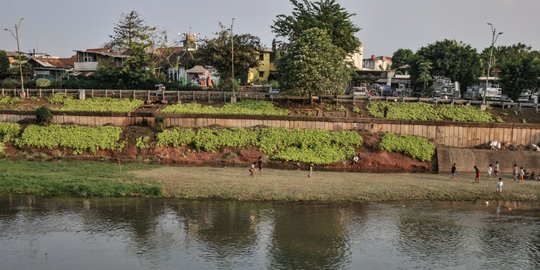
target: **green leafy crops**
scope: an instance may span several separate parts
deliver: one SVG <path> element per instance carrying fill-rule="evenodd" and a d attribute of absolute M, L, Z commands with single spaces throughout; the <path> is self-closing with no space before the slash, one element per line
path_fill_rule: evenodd
<path fill-rule="evenodd" d="M 79 154 L 84 151 L 88 151 L 94 153 L 98 150 L 114 150 L 124 147 L 119 141 L 122 130 L 121 128 L 108 126 L 96 127 L 64 126 L 55 125 L 43 126 L 29 125 L 23 132 L 20 139 L 15 143 L 19 146 L 25 146 L 51 149 L 59 147 L 64 147 L 73 149 L 75 154 Z"/>
<path fill-rule="evenodd" d="M 21 98 L 17 97 L 2 96 L 4 97 L 0 97 L 0 107 L 4 108 L 8 107 L 6 108 L 12 107 L 12 106 L 22 102 L 23 101 Z"/>
<path fill-rule="evenodd" d="M 162 110 L 162 112 L 169 113 L 178 113 L 201 114 L 223 114 L 246 115 L 288 115 L 288 110 L 277 108 L 271 102 L 251 100 L 244 101 L 232 104 L 227 104 L 222 107 L 204 106 L 197 103 L 193 103 L 169 105 Z"/>
<path fill-rule="evenodd" d="M 6 142 L 10 141 L 14 139 L 18 136 L 20 129 L 20 125 L 16 123 L 0 123 L 0 141 L 2 142 Z"/>
<path fill-rule="evenodd" d="M 493 122 L 494 120 L 491 113 L 472 106 L 460 105 L 453 105 L 445 104 L 437 105 L 419 102 L 415 103 L 374 102 L 372 102 L 367 105 L 367 110 L 373 117 L 384 118 L 384 108 L 388 107 L 387 119 L 404 120 L 419 120 L 436 121 L 447 120 L 463 122 Z"/>
<path fill-rule="evenodd" d="M 354 148 L 363 144 L 362 138 L 358 133 L 350 131 L 344 131 L 334 132 L 319 130 L 284 129 L 280 128 L 252 129 L 203 129 L 195 131 L 188 129 L 174 129 L 166 130 L 156 136 L 158 139 L 157 146 L 189 146 L 197 150 L 204 151 L 212 151 L 225 147 L 245 148 L 250 147 L 256 147 L 276 160 L 280 160 L 319 164 L 329 164 L 342 161 L 351 158 L 354 154 Z"/>
<path fill-rule="evenodd" d="M 392 133 L 388 133 L 383 136 L 379 145 L 380 148 L 389 152 L 399 152 L 419 160 L 424 161 L 431 161 L 431 160 L 435 153 L 435 145 L 431 142 L 424 138 L 415 136 L 405 135 L 397 135 Z"/>
<path fill-rule="evenodd" d="M 101 112 L 131 112 L 145 103 L 141 100 L 136 99 L 132 100 L 125 98 L 120 99 L 118 98 L 91 98 L 83 100 L 75 99 L 68 97 L 63 97 L 60 95 L 54 95 L 53 97 L 49 98 L 49 102 L 56 104 L 63 104 L 58 110 L 69 111 L 78 111 Z"/>

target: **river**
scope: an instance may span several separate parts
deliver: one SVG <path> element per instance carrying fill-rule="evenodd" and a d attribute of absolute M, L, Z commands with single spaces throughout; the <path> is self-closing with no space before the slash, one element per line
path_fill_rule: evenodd
<path fill-rule="evenodd" d="M 342 204 L 214 201 L 199 201 L 127 198 L 118 199 L 48 198 L 36 196 L 0 195 L 0 269 L 253 269 L 540 269 L 540 203 L 494 202 L 425 202 Z"/>

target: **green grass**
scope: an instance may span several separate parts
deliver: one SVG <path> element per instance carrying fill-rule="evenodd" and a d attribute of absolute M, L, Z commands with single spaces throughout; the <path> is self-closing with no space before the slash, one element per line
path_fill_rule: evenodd
<path fill-rule="evenodd" d="M 135 181 L 129 172 L 140 168 L 153 168 L 153 166 L 137 164 L 129 164 L 103 163 L 83 161 L 66 162 L 62 161 L 52 162 L 41 162 L 0 160 L 0 193 L 27 194 L 51 196 L 94 197 L 112 197 L 135 196 L 162 197 L 163 193 L 163 186 L 159 182 L 148 183 L 140 179 Z"/>

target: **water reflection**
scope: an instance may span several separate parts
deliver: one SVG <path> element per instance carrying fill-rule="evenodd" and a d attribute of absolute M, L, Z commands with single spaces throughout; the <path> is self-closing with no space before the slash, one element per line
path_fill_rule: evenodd
<path fill-rule="evenodd" d="M 315 204 L 290 204 L 286 210 L 276 212 L 274 219 L 274 230 L 269 252 L 272 256 L 270 264 L 272 269 L 338 269 L 344 267 L 349 260 L 348 219 L 351 213 L 350 208 L 337 208 L 333 205 Z"/>
<path fill-rule="evenodd" d="M 69 199 L 28 196 L 0 195 L 0 269 L 177 269 L 393 269 L 397 268 L 442 269 L 540 269 L 540 203 L 443 203 L 365 204 L 344 205 L 307 203 L 267 203 L 130 199 Z"/>

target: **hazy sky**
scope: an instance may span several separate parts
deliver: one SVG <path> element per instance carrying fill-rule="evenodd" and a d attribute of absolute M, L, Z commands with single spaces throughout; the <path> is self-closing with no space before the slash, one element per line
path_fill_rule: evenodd
<path fill-rule="evenodd" d="M 177 33 L 191 31 L 202 36 L 210 36 L 219 29 L 218 25 L 219 21 L 229 25 L 232 17 L 236 18 L 234 27 L 236 33 L 249 33 L 259 36 L 264 45 L 270 46 L 273 36 L 270 27 L 278 14 L 291 14 L 292 6 L 289 0 L 99 0 L 90 1 L 67 0 L 0 0 L 0 29 L 7 28 L 13 29 L 19 18 L 24 17 L 20 32 L 21 50 L 26 51 L 33 49 L 53 55 L 63 57 L 71 56 L 75 49 L 96 48 L 108 41 L 108 35 L 113 33 L 113 27 L 122 14 L 136 9 L 149 24 L 168 31 L 170 40 L 178 40 Z M 505 32 L 499 39 L 496 45 L 508 45 L 520 42 L 530 45 L 535 49 L 540 49 L 540 0 L 338 0 L 348 11 L 356 14 L 352 21 L 363 29 L 356 35 L 364 43 L 365 55 L 391 55 L 397 48 L 409 48 L 414 50 L 441 39 L 457 39 L 480 49 L 488 47 L 491 41 L 491 33 L 487 22 L 493 23 L 499 31 Z M 16 42 L 7 31 L 0 31 L 0 49 L 16 50 Z"/>

